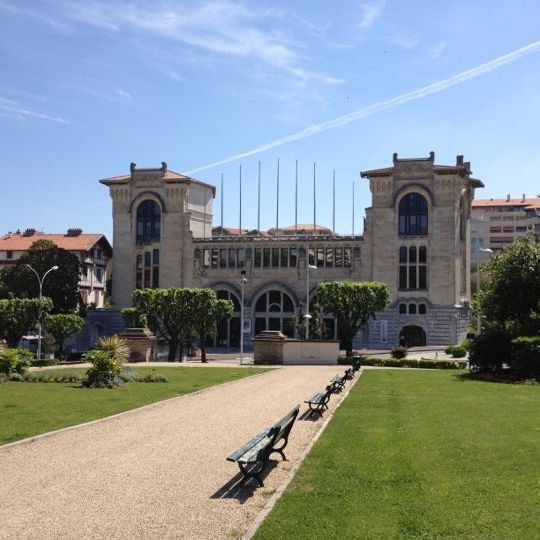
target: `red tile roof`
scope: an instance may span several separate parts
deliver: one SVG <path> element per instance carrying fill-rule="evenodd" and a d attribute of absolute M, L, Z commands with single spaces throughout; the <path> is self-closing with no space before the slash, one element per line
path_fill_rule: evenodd
<path fill-rule="evenodd" d="M 58 234 L 50 234 L 42 232 L 35 232 L 30 235 L 25 235 L 19 232 L 6 234 L 0 238 L 0 251 L 27 251 L 37 240 L 49 240 L 61 248 L 71 251 L 88 251 L 97 244 L 100 240 L 104 240 L 106 248 L 112 252 L 112 248 L 106 238 L 103 234 L 80 234 L 76 235 Z"/>
<path fill-rule="evenodd" d="M 519 198 L 511 199 L 513 198 L 497 199 L 477 199 L 473 200 L 472 206 L 476 208 L 497 207 L 510 207 L 521 206 L 524 208 L 529 208 L 531 209 L 540 208 L 540 198 Z"/>

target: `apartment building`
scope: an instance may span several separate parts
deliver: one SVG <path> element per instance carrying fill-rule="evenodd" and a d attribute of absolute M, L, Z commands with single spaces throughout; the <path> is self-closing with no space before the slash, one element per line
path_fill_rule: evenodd
<path fill-rule="evenodd" d="M 81 272 L 79 282 L 79 288 L 83 303 L 90 305 L 94 305 L 99 308 L 103 308 L 106 285 L 108 267 L 112 257 L 112 248 L 106 237 L 102 234 L 88 234 L 77 228 L 68 229 L 65 234 L 45 233 L 29 228 L 24 231 L 9 232 L 0 238 L 0 268 L 16 264 L 17 260 L 38 240 L 47 240 L 52 242 L 57 246 L 76 255 L 81 263 Z"/>

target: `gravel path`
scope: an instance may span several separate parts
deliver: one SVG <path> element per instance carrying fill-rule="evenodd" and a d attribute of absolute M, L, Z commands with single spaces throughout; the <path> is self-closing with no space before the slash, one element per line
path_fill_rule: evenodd
<path fill-rule="evenodd" d="M 300 415 L 307 409 L 302 400 L 315 391 L 322 390 L 331 377 L 345 368 L 334 366 L 280 368 L 266 374 L 212 388 L 195 395 L 180 397 L 111 419 L 59 433 L 32 442 L 0 449 L 0 538 L 101 538 L 168 538 L 207 539 L 236 538 L 245 531 L 319 429 L 324 420 L 296 420 L 286 452 L 289 462 L 276 461 L 265 479 L 265 486 L 259 489 L 253 480 L 239 488 L 238 467 L 224 458 L 264 428 L 274 423 L 297 403 L 302 403 Z M 334 409 L 341 397 L 332 396 L 330 410 Z"/>

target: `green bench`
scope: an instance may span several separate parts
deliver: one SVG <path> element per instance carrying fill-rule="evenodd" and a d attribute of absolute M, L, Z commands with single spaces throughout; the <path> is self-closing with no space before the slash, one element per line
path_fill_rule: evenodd
<path fill-rule="evenodd" d="M 335 390 L 336 384 L 332 382 L 326 387 L 324 392 L 317 392 L 308 398 L 303 402 L 308 404 L 310 410 L 308 415 L 310 416 L 316 412 L 321 416 L 323 415 L 324 409 L 328 409 L 328 403 L 332 394 Z"/>
<path fill-rule="evenodd" d="M 227 457 L 227 461 L 236 462 L 238 465 L 243 476 L 242 480 L 242 484 L 250 478 L 255 478 L 260 486 L 264 486 L 261 476 L 269 461 L 271 453 L 279 453 L 285 461 L 286 459 L 284 450 L 287 445 L 290 432 L 299 412 L 300 405 L 296 405 L 291 411 L 272 426 L 255 436 L 248 442 Z"/>
<path fill-rule="evenodd" d="M 337 375 L 330 380 L 330 383 L 334 385 L 334 391 L 342 391 L 345 386 L 346 381 L 350 379 L 352 379 L 352 369 L 350 368 L 345 371 L 344 375 L 341 376 Z"/>

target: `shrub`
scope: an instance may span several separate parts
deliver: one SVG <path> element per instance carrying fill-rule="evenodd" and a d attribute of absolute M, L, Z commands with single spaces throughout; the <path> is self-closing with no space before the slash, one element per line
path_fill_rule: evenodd
<path fill-rule="evenodd" d="M 353 361 L 354 362 L 359 360 L 362 365 L 364 362 L 365 357 L 362 357 L 364 356 L 357 354 L 353 354 L 355 355 L 350 355 L 342 356 L 338 357 L 337 362 L 338 365 L 353 365 Z"/>
<path fill-rule="evenodd" d="M 111 351 L 105 350 L 92 350 L 84 355 L 85 360 L 91 363 L 92 367 L 87 370 L 86 377 L 82 382 L 83 386 L 89 387 L 112 388 L 118 386 L 123 382 L 119 377 L 122 371 L 122 362 L 115 357 Z"/>
<path fill-rule="evenodd" d="M 450 346 L 445 349 L 445 353 L 452 356 L 454 358 L 462 358 L 466 356 L 467 352 L 467 351 L 466 347 L 462 346 Z"/>
<path fill-rule="evenodd" d="M 54 375 L 49 375 L 45 372 L 41 373 L 29 373 L 24 376 L 24 381 L 34 383 L 81 383 L 81 377 L 77 374 L 71 374 L 52 376 Z"/>
<path fill-rule="evenodd" d="M 442 360 L 420 359 L 421 360 L 405 358 L 407 359 L 397 359 L 365 358 L 362 365 L 388 367 L 405 367 L 412 368 L 435 369 L 465 369 L 467 365 L 467 361 L 457 360 Z"/>
<path fill-rule="evenodd" d="M 511 344 L 510 337 L 503 331 L 496 329 L 487 329 L 470 342 L 469 360 L 469 364 L 471 371 L 487 372 L 495 372 L 503 369 L 504 365 L 511 363 Z"/>
<path fill-rule="evenodd" d="M 53 366 L 58 364 L 58 360 L 56 359 L 33 359 L 32 364 L 33 367 L 38 367 Z"/>
<path fill-rule="evenodd" d="M 522 376 L 535 376 L 540 375 L 540 337 L 536 336 L 532 336 L 530 337 L 519 337 L 512 340 L 512 370 Z"/>
<path fill-rule="evenodd" d="M 0 350 L 0 373 L 3 373 L 9 376 L 15 373 L 22 375 L 26 372 L 29 365 L 31 365 L 33 357 L 31 353 L 25 349 L 19 349 L 4 349 Z"/>
<path fill-rule="evenodd" d="M 9 378 L 7 374 L 3 373 L 0 372 L 0 384 L 8 382 Z"/>
<path fill-rule="evenodd" d="M 138 382 L 143 382 L 147 383 L 149 382 L 158 383 L 167 383 L 168 379 L 163 375 L 159 374 L 148 374 L 143 377 L 139 379 L 138 378 Z"/>
<path fill-rule="evenodd" d="M 401 345 L 394 347 L 391 351 L 391 357 L 394 359 L 402 359 L 406 357 L 408 352 L 407 347 Z"/>
<path fill-rule="evenodd" d="M 13 382 L 23 382 L 23 375 L 15 372 L 10 375 L 9 376 L 9 380 Z"/>

